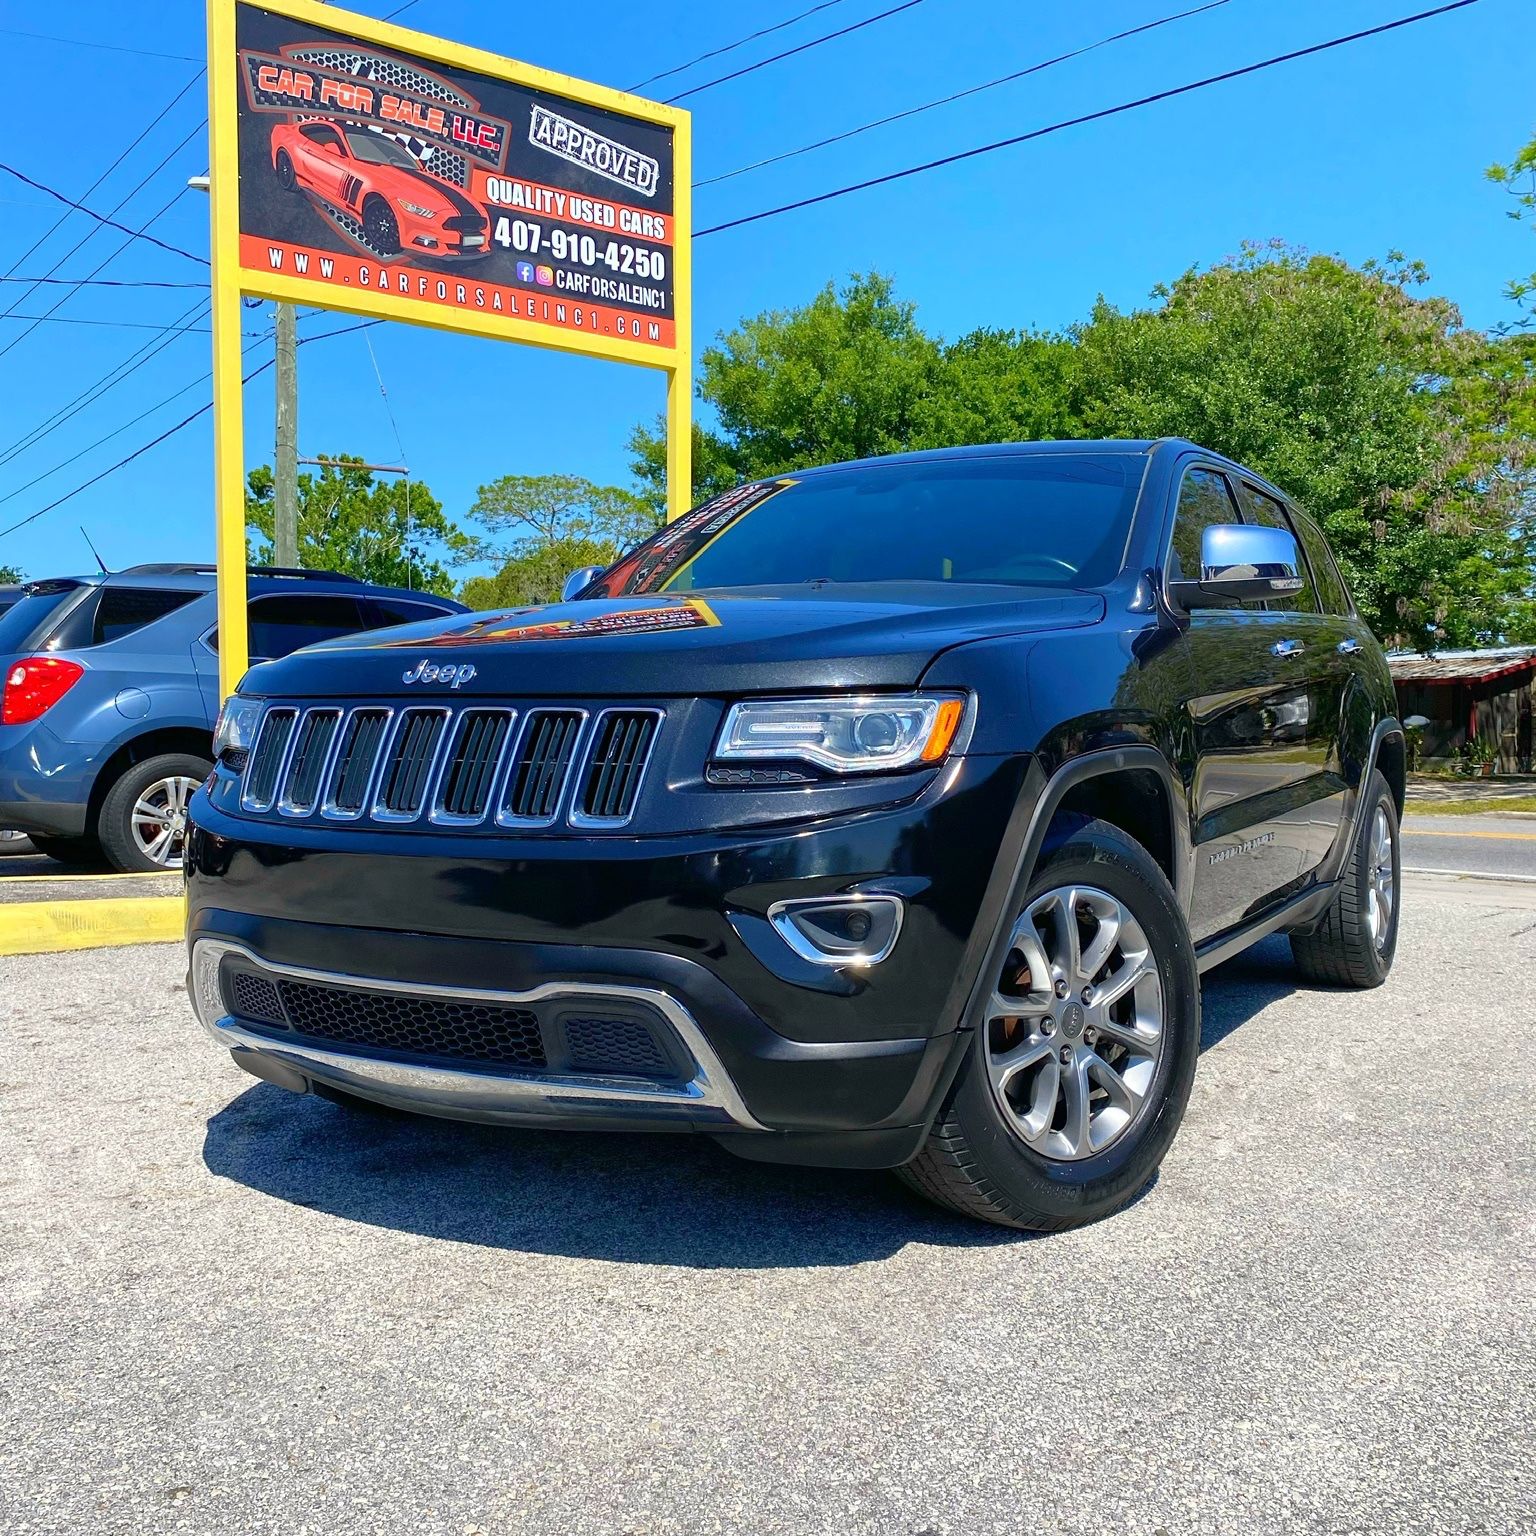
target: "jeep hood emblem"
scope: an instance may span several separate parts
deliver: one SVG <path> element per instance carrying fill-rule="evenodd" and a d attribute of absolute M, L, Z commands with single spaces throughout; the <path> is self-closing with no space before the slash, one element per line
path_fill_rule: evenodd
<path fill-rule="evenodd" d="M 409 685 L 420 683 L 429 685 L 434 684 L 456 690 L 462 685 L 474 679 L 478 669 L 472 664 L 436 664 L 424 658 L 403 674 L 402 683 Z"/>

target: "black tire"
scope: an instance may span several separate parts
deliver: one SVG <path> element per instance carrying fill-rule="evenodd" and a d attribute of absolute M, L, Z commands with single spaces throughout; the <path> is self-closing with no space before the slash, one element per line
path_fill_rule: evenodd
<path fill-rule="evenodd" d="M 296 192 L 298 188 L 296 173 L 291 158 L 285 150 L 280 150 L 275 161 L 275 173 L 280 186 L 287 192 Z"/>
<path fill-rule="evenodd" d="M 920 1152 L 898 1173 L 912 1188 L 942 1206 L 993 1224 L 1038 1231 L 1062 1230 L 1101 1218 L 1127 1204 L 1152 1179 L 1182 1119 L 1193 1081 L 1200 1039 L 1200 992 L 1192 944 L 1176 897 L 1161 869 L 1141 845 L 1107 822 L 1090 821 L 1071 831 L 1041 864 L 1013 910 L 1022 912 L 1039 896 L 1055 888 L 1081 884 L 1105 892 L 1133 916 L 1145 935 L 1163 988 L 1163 1044 L 1141 1110 L 1117 1139 L 1074 1162 L 1041 1155 L 1016 1134 L 995 1100 L 984 1055 L 985 1020 L 974 1032 L 963 1067 Z"/>
<path fill-rule="evenodd" d="M 382 197 L 375 195 L 365 201 L 362 211 L 364 227 L 368 237 L 368 242 L 379 254 L 387 256 L 398 254 L 400 250 L 398 223 L 391 209 Z"/>
<path fill-rule="evenodd" d="M 66 864 L 99 867 L 103 861 L 103 854 L 100 846 L 94 838 L 86 837 L 75 838 L 34 835 L 30 837 L 31 844 L 36 851 L 50 858 Z"/>
<path fill-rule="evenodd" d="M 131 766 L 113 784 L 103 801 L 98 820 L 98 834 L 103 854 L 114 868 L 124 873 L 162 873 L 179 868 L 181 839 L 172 837 L 171 844 L 176 856 L 166 862 L 149 857 L 134 834 L 135 808 L 140 799 L 162 782 L 174 779 L 193 781 L 193 787 L 207 778 L 213 767 L 211 759 L 189 754 L 171 753 L 158 755 Z"/>
<path fill-rule="evenodd" d="M 1303 977 L 1312 982 L 1354 989 L 1367 989 L 1382 985 L 1390 971 L 1397 941 L 1401 883 L 1399 825 L 1396 803 L 1389 785 L 1379 771 L 1373 771 L 1367 787 L 1363 812 L 1336 894 L 1324 915 L 1310 932 L 1292 932 L 1290 940 L 1294 960 Z M 1373 934 L 1372 918 L 1376 863 L 1372 850 L 1379 816 L 1390 838 L 1391 903 L 1386 922 Z"/>

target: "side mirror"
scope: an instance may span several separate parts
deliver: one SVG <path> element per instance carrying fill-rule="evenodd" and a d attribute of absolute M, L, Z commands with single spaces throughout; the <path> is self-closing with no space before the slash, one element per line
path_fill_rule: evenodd
<path fill-rule="evenodd" d="M 1287 596 L 1301 591 L 1305 586 L 1297 542 L 1290 532 L 1277 528 L 1249 524 L 1208 526 L 1203 530 L 1200 580 L 1182 580 L 1170 584 L 1170 596 L 1185 608 L 1220 606 L 1227 602 Z"/>
<path fill-rule="evenodd" d="M 561 591 L 561 601 L 571 601 L 594 580 L 602 573 L 605 567 L 595 565 L 579 568 L 571 573 L 564 582 Z"/>

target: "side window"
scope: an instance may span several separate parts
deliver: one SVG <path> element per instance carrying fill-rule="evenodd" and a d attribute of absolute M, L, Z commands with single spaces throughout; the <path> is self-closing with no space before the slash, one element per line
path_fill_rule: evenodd
<path fill-rule="evenodd" d="M 1244 483 L 1241 489 L 1247 519 L 1257 524 L 1278 529 L 1296 536 L 1285 509 L 1280 502 Z M 1268 605 L 1272 610 L 1279 611 L 1310 614 L 1319 612 L 1319 597 L 1315 565 L 1307 585 L 1301 591 L 1283 598 L 1270 600 Z M 1306 567 L 1310 563 L 1308 550 L 1305 555 L 1301 574 L 1308 576 Z M 1298 539 L 1298 543 L 1305 550 L 1304 542 Z"/>
<path fill-rule="evenodd" d="M 361 630 L 366 627 L 356 598 L 336 594 L 284 595 L 254 599 L 249 608 L 250 652 L 253 658 L 278 659 L 301 647 Z"/>
<path fill-rule="evenodd" d="M 110 586 L 103 589 L 96 609 L 92 631 L 91 644 L 98 645 L 122 638 L 185 606 L 201 595 L 197 592 L 142 589 Z"/>
<path fill-rule="evenodd" d="M 1288 509 L 1295 529 L 1306 552 L 1317 586 L 1318 598 L 1324 612 L 1335 615 L 1349 615 L 1352 610 L 1352 604 L 1345 584 L 1321 531 L 1311 519 L 1293 509 Z"/>
<path fill-rule="evenodd" d="M 399 599 L 387 599 L 369 598 L 362 601 L 365 622 L 369 628 L 383 628 L 445 617 L 444 610 L 430 604 Z"/>
<path fill-rule="evenodd" d="M 1238 523 L 1241 519 L 1225 477 L 1214 470 L 1196 468 L 1186 471 L 1180 489 L 1167 568 L 1169 581 L 1199 580 L 1202 573 L 1201 549 L 1204 530 L 1208 526 Z"/>
<path fill-rule="evenodd" d="M 300 129 L 302 135 L 320 147 L 336 151 L 341 150 L 341 139 L 335 130 L 326 124 L 306 125 Z"/>

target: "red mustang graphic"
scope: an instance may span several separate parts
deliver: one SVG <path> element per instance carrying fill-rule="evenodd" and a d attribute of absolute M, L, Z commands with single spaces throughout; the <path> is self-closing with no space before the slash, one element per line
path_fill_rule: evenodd
<path fill-rule="evenodd" d="M 444 257 L 477 257 L 487 254 L 486 217 L 461 191 L 425 173 L 404 147 L 388 136 L 343 124 L 316 121 L 275 126 L 271 134 L 271 152 L 276 177 L 286 191 L 305 191 L 357 219 L 368 247 L 386 258 L 406 250 Z"/>

